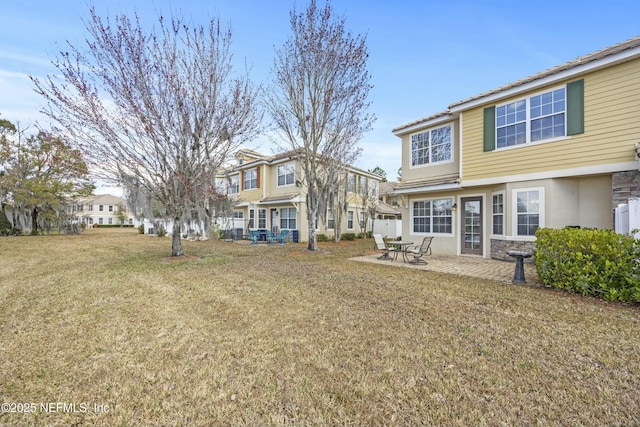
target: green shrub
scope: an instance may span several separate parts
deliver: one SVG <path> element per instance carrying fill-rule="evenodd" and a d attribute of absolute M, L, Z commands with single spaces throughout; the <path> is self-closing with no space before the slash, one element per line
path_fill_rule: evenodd
<path fill-rule="evenodd" d="M 345 233 L 341 234 L 341 240 L 352 241 L 354 241 L 356 238 L 356 234 L 354 233 Z"/>
<path fill-rule="evenodd" d="M 330 240 L 328 236 L 324 234 L 319 234 L 321 233 L 317 234 L 316 233 L 316 238 L 317 242 L 327 242 Z"/>
<path fill-rule="evenodd" d="M 138 229 L 138 233 L 140 234 L 144 234 L 144 224 L 140 224 L 137 228 Z"/>
<path fill-rule="evenodd" d="M 611 230 L 581 229 L 575 228 L 555 229 L 541 228 L 536 231 L 536 248 L 535 259 L 538 277 L 543 284 L 550 287 L 602 298 L 611 301 L 640 302 L 640 243 L 632 237 L 618 234 Z"/>

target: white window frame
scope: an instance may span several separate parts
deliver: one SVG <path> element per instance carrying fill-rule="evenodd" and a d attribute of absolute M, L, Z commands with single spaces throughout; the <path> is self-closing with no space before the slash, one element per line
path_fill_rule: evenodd
<path fill-rule="evenodd" d="M 522 235 L 518 234 L 518 193 L 537 191 L 538 193 L 538 227 L 541 228 L 545 227 L 545 187 L 532 187 L 530 188 L 521 188 L 513 189 L 511 202 L 512 208 L 512 236 L 520 240 L 535 240 L 535 235 Z"/>
<path fill-rule="evenodd" d="M 231 175 L 229 178 L 229 184 L 227 188 L 227 194 L 237 194 L 240 192 L 240 188 L 239 184 L 240 182 L 240 178 L 239 174 L 235 174 L 237 175 Z"/>
<path fill-rule="evenodd" d="M 258 220 L 257 225 L 258 223 L 258 228 L 262 229 L 266 229 L 267 227 L 267 209 L 263 208 L 259 208 L 258 211 Z"/>
<path fill-rule="evenodd" d="M 258 168 L 252 168 L 244 171 L 244 183 L 243 188 L 245 191 L 249 190 L 258 189 L 257 181 L 258 183 Z"/>
<path fill-rule="evenodd" d="M 333 211 L 331 208 L 328 208 L 327 213 L 327 228 L 328 230 L 332 230 L 335 229 L 335 221 Z"/>
<path fill-rule="evenodd" d="M 492 193 L 491 198 L 491 236 L 504 236 L 506 229 L 506 196 L 505 191 L 496 192 Z M 496 216 L 501 216 L 502 220 L 502 233 L 498 234 L 494 233 L 494 220 Z M 497 214 L 494 210 L 494 196 L 502 196 L 502 212 Z"/>
<path fill-rule="evenodd" d="M 347 173 L 347 192 L 355 193 L 356 191 L 356 178 L 355 174 L 351 173 Z"/>
<path fill-rule="evenodd" d="M 526 97 L 496 105 L 495 122 L 494 126 L 495 130 L 495 144 L 496 150 L 506 150 L 535 144 L 552 142 L 567 138 L 567 85 L 556 86 L 530 95 Z M 498 144 L 498 129 L 504 127 L 513 125 L 514 123 L 498 126 L 499 115 L 498 112 L 500 108 L 513 104 L 523 103 L 525 104 L 525 118 L 517 122 L 525 124 L 525 141 L 523 142 L 501 147 Z M 544 139 L 539 139 L 532 142 L 531 133 L 531 125 L 532 121 L 541 119 L 544 117 L 552 117 L 559 114 L 564 114 L 564 135 L 551 137 Z M 531 117 L 531 100 L 536 97 L 551 93 L 552 94 L 559 90 L 564 90 L 564 109 L 561 113 L 559 112 L 548 114 L 534 118 Z"/>
<path fill-rule="evenodd" d="M 455 231 L 454 223 L 455 215 L 453 210 L 454 198 L 452 197 L 442 197 L 444 198 L 439 198 L 417 199 L 411 200 L 410 209 L 410 234 L 417 235 L 430 235 L 453 236 Z M 415 208 L 414 204 L 421 202 L 430 202 L 429 211 L 429 217 L 430 219 L 428 231 L 415 231 L 414 222 L 416 218 L 414 214 Z M 450 218 L 451 224 L 451 228 L 450 232 L 434 232 L 434 218 L 446 218 Z M 450 201 L 450 215 L 434 215 L 433 203 L 437 201 Z"/>
<path fill-rule="evenodd" d="M 279 187 L 295 185 L 295 162 L 286 162 L 288 163 L 279 164 L 277 167 L 277 186 Z M 280 182 L 282 178 L 282 183 Z"/>
<path fill-rule="evenodd" d="M 424 167 L 449 163 L 454 162 L 454 126 L 450 122 L 449 124 L 439 125 L 428 129 L 422 130 L 411 135 L 409 139 L 409 163 L 411 168 Z M 433 134 L 437 131 L 449 127 L 449 155 L 447 159 L 433 161 L 432 157 L 437 145 L 432 145 L 433 139 Z M 427 146 L 414 149 L 414 143 L 413 139 L 419 135 L 423 135 L 428 133 L 428 139 Z M 426 150 L 427 155 L 425 161 L 414 163 L 414 152 L 419 150 Z M 423 155 L 421 158 L 425 158 Z"/>
<path fill-rule="evenodd" d="M 349 230 L 353 230 L 354 228 L 354 211 L 347 211 L 347 229 Z"/>
<path fill-rule="evenodd" d="M 280 226 L 281 230 L 292 230 L 296 229 L 297 225 L 297 208 L 280 208 Z M 287 227 L 283 227 L 283 222 L 286 221 Z M 294 227 L 290 228 L 291 222 L 292 220 Z M 286 211 L 286 216 L 285 214 Z"/>

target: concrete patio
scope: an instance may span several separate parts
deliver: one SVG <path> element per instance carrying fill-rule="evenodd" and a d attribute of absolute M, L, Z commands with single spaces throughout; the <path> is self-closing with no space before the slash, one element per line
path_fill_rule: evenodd
<path fill-rule="evenodd" d="M 515 262 L 502 261 L 471 256 L 449 256 L 437 255 L 425 257 L 427 264 L 419 265 L 403 262 L 401 255 L 395 260 L 387 260 L 379 259 L 380 253 L 373 255 L 369 255 L 352 258 L 352 260 L 362 262 L 367 262 L 387 265 L 393 268 L 410 268 L 427 271 L 433 271 L 494 280 L 506 283 L 511 283 L 514 275 L 515 267 Z M 530 262 L 525 262 L 524 265 L 526 281 L 528 285 L 534 285 L 538 284 L 538 278 L 536 272 L 535 264 Z"/>

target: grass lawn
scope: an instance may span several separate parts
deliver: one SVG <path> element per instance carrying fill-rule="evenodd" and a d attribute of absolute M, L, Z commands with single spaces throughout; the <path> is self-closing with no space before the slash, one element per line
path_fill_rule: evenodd
<path fill-rule="evenodd" d="M 130 229 L 96 229 L 77 236 L 0 238 L 0 401 L 9 413 L 0 413 L 0 425 L 414 425 L 481 426 L 640 425 L 640 309 L 534 287 L 507 285 L 485 280 L 350 261 L 349 257 L 371 253 L 372 240 L 321 245 L 319 253 L 307 253 L 303 244 L 272 247 L 214 241 L 184 242 L 189 258 L 169 260 L 170 240 L 140 235 Z M 26 409 L 33 412 L 24 415 L 13 412 Z"/>

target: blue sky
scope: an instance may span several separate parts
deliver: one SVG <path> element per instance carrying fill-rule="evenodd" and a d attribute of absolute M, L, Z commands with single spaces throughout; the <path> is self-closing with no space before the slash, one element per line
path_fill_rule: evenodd
<path fill-rule="evenodd" d="M 369 69 L 372 76 L 372 111 L 378 117 L 373 129 L 360 143 L 364 153 L 356 165 L 367 170 L 380 165 L 392 180 L 401 164 L 400 140 L 391 133 L 393 128 L 446 109 L 448 105 L 631 38 L 640 35 L 640 2 L 636 0 L 611 0 L 607 2 L 577 2 L 573 0 L 540 0 L 536 2 L 466 0 L 454 1 L 406 0 L 332 0 L 336 14 L 346 17 L 347 28 L 355 34 L 366 34 L 370 52 Z M 1 0 L 0 10 L 0 117 L 25 126 L 44 119 L 38 112 L 43 103 L 34 92 L 27 75 L 45 76 L 54 72 L 50 64 L 68 40 L 76 44 L 84 41 L 83 18 L 87 17 L 88 5 L 93 4 L 102 15 L 137 11 L 144 23 L 153 24 L 159 13 L 167 15 L 172 12 L 203 23 L 210 17 L 218 16 L 233 29 L 233 52 L 239 65 L 247 61 L 252 67 L 252 77 L 256 82 L 267 83 L 275 47 L 280 47 L 290 34 L 289 13 L 294 5 L 300 10 L 307 6 L 306 0 L 95 0 Z M 272 149 L 266 137 L 254 141 L 249 148 L 270 154 Z"/>

